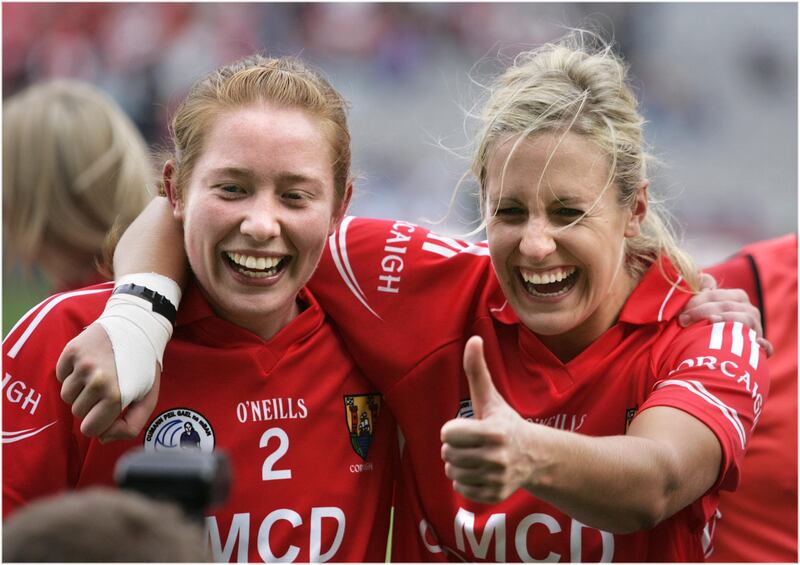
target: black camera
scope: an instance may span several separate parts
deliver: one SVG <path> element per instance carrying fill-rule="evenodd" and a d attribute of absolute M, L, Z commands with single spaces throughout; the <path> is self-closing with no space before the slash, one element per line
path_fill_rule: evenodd
<path fill-rule="evenodd" d="M 221 452 L 206 453 L 195 450 L 174 449 L 159 451 L 146 451 L 142 449 L 128 453 L 118 460 L 114 474 L 115 481 L 120 487 L 138 492 L 154 499 L 170 501 L 180 506 L 189 517 L 202 521 L 207 508 L 223 503 L 227 498 L 230 489 L 231 475 L 230 465 L 227 456 Z"/>

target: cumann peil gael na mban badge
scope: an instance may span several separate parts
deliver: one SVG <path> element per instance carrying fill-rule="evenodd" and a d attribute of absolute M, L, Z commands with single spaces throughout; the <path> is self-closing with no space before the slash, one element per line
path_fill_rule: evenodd
<path fill-rule="evenodd" d="M 374 436 L 375 427 L 378 420 L 382 399 L 380 393 L 344 396 L 346 423 L 353 449 L 362 459 L 366 460 L 371 443 Z"/>

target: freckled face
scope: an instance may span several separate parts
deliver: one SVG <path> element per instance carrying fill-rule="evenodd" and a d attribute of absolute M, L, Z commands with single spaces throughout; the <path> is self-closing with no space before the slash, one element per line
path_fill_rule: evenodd
<path fill-rule="evenodd" d="M 543 133 L 519 143 L 511 158 L 500 187 L 503 167 L 511 151 L 515 137 L 499 142 L 490 158 L 487 170 L 486 185 L 488 223 L 487 232 L 492 262 L 509 303 L 524 324 L 540 336 L 551 349 L 579 352 L 611 326 L 636 283 L 624 268 L 624 240 L 639 233 L 639 224 L 643 216 L 619 205 L 617 185 L 611 185 L 604 191 L 609 172 L 608 160 L 600 148 L 586 137 L 569 132 L 555 149 L 561 134 Z"/>
<path fill-rule="evenodd" d="M 300 312 L 296 302 L 297 294 L 310 278 L 318 263 L 327 237 L 341 216 L 335 197 L 331 147 L 317 120 L 302 110 L 260 104 L 226 111 L 217 117 L 207 133 L 203 152 L 197 160 L 181 200 L 175 201 L 174 214 L 183 222 L 185 245 L 190 265 L 213 308 L 222 317 L 268 339 Z"/>

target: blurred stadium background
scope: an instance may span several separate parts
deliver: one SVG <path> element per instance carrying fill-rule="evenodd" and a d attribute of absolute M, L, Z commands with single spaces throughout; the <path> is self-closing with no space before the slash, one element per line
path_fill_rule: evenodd
<path fill-rule="evenodd" d="M 260 4 L 4 3 L 3 10 L 3 98 L 35 82 L 58 77 L 78 78 L 94 83 L 112 95 L 131 116 L 151 144 L 164 142 L 168 115 L 191 83 L 204 72 L 254 51 L 277 55 L 300 55 L 320 67 L 351 103 L 355 171 L 359 177 L 350 213 L 418 221 L 424 218 L 439 218 L 446 214 L 452 191 L 466 167 L 471 123 L 465 122 L 463 109 L 471 107 L 482 91 L 470 78 L 483 82 L 517 52 L 560 37 L 568 27 L 598 27 L 613 36 L 629 63 L 648 124 L 645 132 L 654 154 L 664 163 L 649 175 L 684 229 L 684 243 L 702 265 L 720 260 L 748 242 L 797 230 L 797 5 L 793 3 L 539 3 L 302 3 Z M 48 291 L 41 280 L 29 278 L 3 258 L 3 333 Z M 468 231 L 463 221 L 475 218 L 468 185 L 454 212 L 439 230 L 457 234 Z"/>

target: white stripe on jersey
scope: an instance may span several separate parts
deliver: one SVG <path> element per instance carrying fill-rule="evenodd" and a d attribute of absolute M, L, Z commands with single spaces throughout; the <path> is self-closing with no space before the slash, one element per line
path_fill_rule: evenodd
<path fill-rule="evenodd" d="M 479 256 L 489 256 L 490 254 L 488 247 L 477 244 L 473 244 L 466 248 L 460 252 L 463 253 L 471 254 Z"/>
<path fill-rule="evenodd" d="M 744 325 L 740 322 L 734 322 L 730 324 L 731 330 L 731 353 L 740 357 L 743 357 L 744 343 L 744 335 L 743 337 Z M 709 349 L 716 350 L 721 350 L 723 345 L 724 332 L 726 327 L 726 322 L 717 322 L 713 324 L 711 336 L 709 343 Z M 760 346 L 756 341 L 757 335 L 754 330 L 748 328 L 748 340 L 750 347 L 750 351 L 748 361 L 749 365 L 754 369 L 758 368 L 758 363 L 760 350 Z"/>
<path fill-rule="evenodd" d="M 3 340 L 3 344 L 7 340 L 9 336 L 13 334 L 17 328 L 27 320 L 29 316 L 41 306 L 50 300 L 54 299 L 58 295 L 54 295 L 46 298 L 30 309 L 18 320 L 6 335 L 6 336 Z M 104 284 L 111 284 L 110 282 Z"/>
<path fill-rule="evenodd" d="M 658 382 L 654 388 L 659 389 L 668 386 L 680 386 L 690 391 L 721 411 L 725 417 L 733 426 L 738 435 L 743 449 L 746 447 L 746 436 L 743 425 L 740 420 L 737 412 L 708 391 L 699 381 L 693 380 L 686 380 L 671 379 Z"/>
<path fill-rule="evenodd" d="M 14 345 L 9 351 L 7 356 L 14 359 L 21 349 L 38 326 L 51 310 L 60 303 L 67 299 L 79 296 L 94 294 L 104 292 L 110 293 L 114 288 L 110 286 L 107 288 L 75 291 L 62 294 L 55 297 L 42 308 Z M 22 318 L 26 319 L 31 312 L 40 306 L 38 305 Z"/>
<path fill-rule="evenodd" d="M 754 330 L 750 329 L 748 333 L 748 336 L 750 344 L 750 356 L 748 361 L 750 365 L 753 369 L 757 369 L 759 357 L 760 347 L 756 340 L 758 336 Z"/>
<path fill-rule="evenodd" d="M 357 281 L 351 266 L 347 252 L 346 237 L 347 227 L 354 217 L 350 216 L 342 223 L 344 224 L 343 229 L 339 231 L 339 249 L 341 250 L 343 262 L 347 272 L 349 275 L 358 293 L 364 298 L 366 297 L 363 291 Z"/>
<path fill-rule="evenodd" d="M 436 234 L 432 232 L 428 232 L 426 238 L 440 243 L 434 243 L 427 241 L 423 243 L 422 250 L 434 253 L 446 258 L 450 258 L 460 253 L 465 253 L 480 256 L 488 256 L 490 253 L 487 245 L 484 241 L 478 244 L 472 244 L 458 241 L 454 239 Z M 441 243 L 450 247 L 439 244 Z"/>
<path fill-rule="evenodd" d="M 449 248 L 439 245 L 432 243 L 426 241 L 422 246 L 422 250 L 431 252 L 442 256 L 446 258 L 450 258 L 458 254 L 458 252 Z"/>
<path fill-rule="evenodd" d="M 722 518 L 722 514 L 718 508 L 711 517 L 704 527 L 702 537 L 702 545 L 704 553 L 704 557 L 708 559 L 714 551 L 714 537 L 716 530 L 716 522 Z"/>
<path fill-rule="evenodd" d="M 672 286 L 666 296 L 659 310 L 658 317 L 659 322 L 663 321 L 663 313 L 666 306 L 669 301 L 674 293 L 676 288 L 683 280 L 681 276 L 679 276 L 676 282 Z"/>
<path fill-rule="evenodd" d="M 342 222 L 338 230 L 329 236 L 329 245 L 334 263 L 342 279 L 353 294 L 371 313 L 379 319 L 381 319 L 379 315 L 367 304 L 365 295 L 359 285 L 352 269 L 347 253 L 346 232 L 350 222 L 356 217 L 348 216 Z M 339 237 L 341 252 L 341 258 L 336 243 L 337 232 L 339 233 Z"/>
<path fill-rule="evenodd" d="M 720 350 L 722 346 L 723 334 L 725 322 L 717 322 L 713 324 L 711 338 L 709 344 L 709 349 Z"/>
<path fill-rule="evenodd" d="M 435 240 L 443 243 L 457 250 L 465 250 L 468 246 L 461 242 L 449 237 L 442 236 L 433 232 L 428 232 L 427 238 Z"/>
<path fill-rule="evenodd" d="M 2 443 L 5 444 L 14 443 L 34 436 L 58 422 L 54 421 L 38 429 L 31 428 L 14 432 L 10 432 L 2 431 Z"/>
<path fill-rule="evenodd" d="M 740 322 L 734 322 L 732 329 L 732 343 L 731 352 L 736 355 L 740 357 L 742 356 L 743 346 L 744 341 L 743 338 L 743 324 Z"/>
<path fill-rule="evenodd" d="M 51 295 L 36 305 L 24 314 L 14 325 L 3 340 L 3 344 L 7 340 L 10 335 L 14 334 L 18 327 L 26 321 L 33 313 L 36 309 L 49 300 L 53 298 Z"/>

